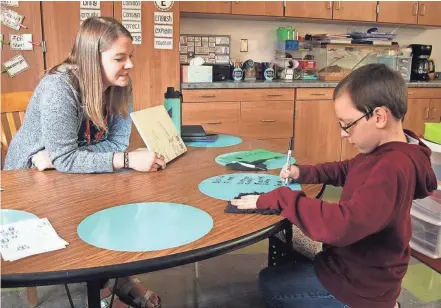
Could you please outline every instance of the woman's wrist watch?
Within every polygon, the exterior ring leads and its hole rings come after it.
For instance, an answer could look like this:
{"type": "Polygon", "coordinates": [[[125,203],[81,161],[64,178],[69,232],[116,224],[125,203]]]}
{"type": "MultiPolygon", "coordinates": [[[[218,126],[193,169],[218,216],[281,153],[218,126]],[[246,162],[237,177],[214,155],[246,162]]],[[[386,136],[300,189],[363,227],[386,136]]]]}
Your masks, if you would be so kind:
{"type": "Polygon", "coordinates": [[[129,167],[129,154],[128,152],[124,152],[124,168],[128,169],[129,167]]]}

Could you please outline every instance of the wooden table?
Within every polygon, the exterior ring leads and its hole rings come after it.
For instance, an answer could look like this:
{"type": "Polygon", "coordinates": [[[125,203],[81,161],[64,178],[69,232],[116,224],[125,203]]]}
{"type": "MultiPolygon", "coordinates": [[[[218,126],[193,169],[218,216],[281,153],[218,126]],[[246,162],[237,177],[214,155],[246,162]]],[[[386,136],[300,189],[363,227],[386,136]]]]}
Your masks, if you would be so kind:
{"type": "MultiPolygon", "coordinates": [[[[232,147],[218,148],[196,148],[188,147],[188,152],[167,165],[165,170],[153,173],[142,173],[131,170],[125,170],[108,174],[65,174],[53,170],[42,172],[35,170],[5,171],[1,172],[2,180],[1,186],[4,190],[1,194],[2,208],[28,211],[42,218],[48,218],[60,237],[66,240],[69,244],[66,249],[34,256],[11,262],[2,262],[2,287],[18,287],[80,282],[88,282],[89,302],[91,308],[99,302],[99,280],[149,272],[181,265],[209,258],[255,243],[276,233],[286,221],[280,216],[246,215],[237,215],[224,213],[227,202],[208,197],[199,192],[198,185],[201,181],[209,177],[234,172],[216,163],[214,158],[223,153],[243,150],[264,149],[285,152],[287,148],[287,141],[279,142],[246,140],[241,144],[232,147]],[[77,227],[81,221],[91,214],[123,203],[162,201],[186,204],[202,209],[212,216],[214,223],[212,230],[204,237],[189,244],[174,248],[150,252],[124,252],[101,249],[90,245],[82,241],[77,234],[77,227]]],[[[307,185],[302,187],[308,196],[315,197],[319,191],[320,186],[307,185]]],[[[305,163],[303,159],[294,155],[298,162],[305,163]]],[[[279,170],[270,170],[269,173],[278,174],[279,170]]]]}

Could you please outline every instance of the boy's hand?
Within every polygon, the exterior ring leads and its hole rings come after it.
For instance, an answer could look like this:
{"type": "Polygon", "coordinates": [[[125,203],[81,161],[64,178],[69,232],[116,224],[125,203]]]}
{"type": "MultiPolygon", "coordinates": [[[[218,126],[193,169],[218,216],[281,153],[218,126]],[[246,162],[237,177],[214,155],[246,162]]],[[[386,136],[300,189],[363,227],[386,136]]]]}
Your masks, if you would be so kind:
{"type": "Polygon", "coordinates": [[[234,199],[230,201],[232,205],[237,207],[239,209],[255,209],[257,206],[257,201],[259,197],[259,195],[245,195],[247,196],[242,196],[242,197],[238,199],[234,199]]]}
{"type": "Polygon", "coordinates": [[[299,168],[295,165],[290,165],[290,167],[287,165],[289,164],[285,164],[282,169],[280,173],[280,176],[283,182],[286,179],[288,179],[288,183],[291,183],[293,180],[297,180],[300,174],[299,168]]]}

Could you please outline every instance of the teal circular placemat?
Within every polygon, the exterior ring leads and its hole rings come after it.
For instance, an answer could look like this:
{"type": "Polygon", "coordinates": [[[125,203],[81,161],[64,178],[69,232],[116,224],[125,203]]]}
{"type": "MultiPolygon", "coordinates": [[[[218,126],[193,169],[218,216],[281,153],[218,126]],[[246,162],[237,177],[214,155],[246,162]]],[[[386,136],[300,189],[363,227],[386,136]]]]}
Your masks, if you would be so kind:
{"type": "Polygon", "coordinates": [[[140,252],[153,251],[171,248],[190,243],[203,237],[213,228],[213,218],[206,212],[194,207],[182,204],[161,202],[147,202],[145,203],[139,203],[127,204],[106,209],[95,213],[87,217],[79,224],[77,231],[80,238],[87,243],[100,248],[119,251],[140,252]]]}
{"type": "Polygon", "coordinates": [[[230,135],[219,134],[218,138],[215,141],[211,142],[185,142],[186,145],[193,147],[207,147],[205,148],[212,147],[224,147],[233,146],[241,143],[242,139],[239,137],[234,136],[230,135]]]}
{"type": "MultiPolygon", "coordinates": [[[[279,176],[266,174],[246,173],[232,173],[234,174],[229,174],[212,177],[204,180],[200,183],[198,187],[201,192],[206,195],[218,199],[227,201],[236,197],[241,193],[250,193],[254,192],[261,193],[266,193],[284,185],[279,176]]],[[[298,184],[290,184],[289,187],[293,190],[301,190],[301,186],[298,184]]]]}
{"type": "Polygon", "coordinates": [[[31,213],[25,211],[9,209],[1,209],[0,212],[1,219],[0,220],[0,224],[3,225],[17,222],[29,219],[39,218],[37,216],[31,213]]]}
{"type": "MultiPolygon", "coordinates": [[[[267,169],[281,169],[284,165],[286,162],[286,155],[285,153],[285,158],[282,158],[270,159],[264,162],[263,162],[266,166],[267,169]]],[[[223,161],[222,158],[242,153],[246,153],[248,151],[242,151],[238,152],[234,152],[222,154],[216,157],[215,160],[217,163],[223,166],[226,166],[227,162],[223,161]]],[[[291,164],[293,164],[297,161],[292,157],[290,158],[291,164]]]]}

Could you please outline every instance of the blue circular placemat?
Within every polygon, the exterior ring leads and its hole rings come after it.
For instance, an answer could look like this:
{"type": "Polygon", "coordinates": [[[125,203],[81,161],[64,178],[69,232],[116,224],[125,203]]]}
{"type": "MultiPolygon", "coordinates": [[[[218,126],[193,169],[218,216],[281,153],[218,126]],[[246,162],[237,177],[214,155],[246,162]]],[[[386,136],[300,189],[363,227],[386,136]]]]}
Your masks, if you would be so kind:
{"type": "MultiPolygon", "coordinates": [[[[284,165],[286,162],[286,157],[284,158],[280,158],[270,159],[264,162],[264,165],[265,163],[267,169],[281,169],[284,165]]],[[[248,151],[241,151],[237,152],[234,152],[222,154],[216,157],[215,160],[217,163],[223,166],[226,166],[227,162],[223,161],[222,158],[242,153],[246,153],[248,151]]],[[[290,158],[291,164],[293,164],[297,161],[292,157],[290,158]]]]}
{"type": "Polygon", "coordinates": [[[9,209],[1,209],[0,212],[1,219],[0,220],[0,224],[3,225],[17,222],[29,219],[39,218],[37,216],[31,213],[25,211],[9,209]]]}
{"type": "Polygon", "coordinates": [[[219,134],[218,138],[215,141],[211,142],[185,142],[186,145],[193,147],[224,147],[233,146],[241,143],[242,139],[239,137],[234,136],[230,135],[219,134]]]}
{"type": "Polygon", "coordinates": [[[81,239],[89,244],[100,248],[119,251],[140,252],[153,251],[171,248],[190,243],[203,237],[213,228],[213,218],[206,212],[194,207],[182,204],[162,202],[147,202],[145,203],[139,203],[127,204],[110,208],[94,213],[83,220],[79,225],[77,229],[78,234],[81,239]]]}
{"type": "MultiPolygon", "coordinates": [[[[217,199],[228,201],[236,197],[241,193],[250,193],[254,192],[261,193],[265,193],[284,185],[279,176],[266,174],[246,173],[232,173],[234,174],[229,174],[212,177],[204,180],[198,186],[199,190],[204,194],[217,199]]],[[[298,184],[290,184],[289,187],[293,190],[301,190],[301,186],[298,184]]]]}

